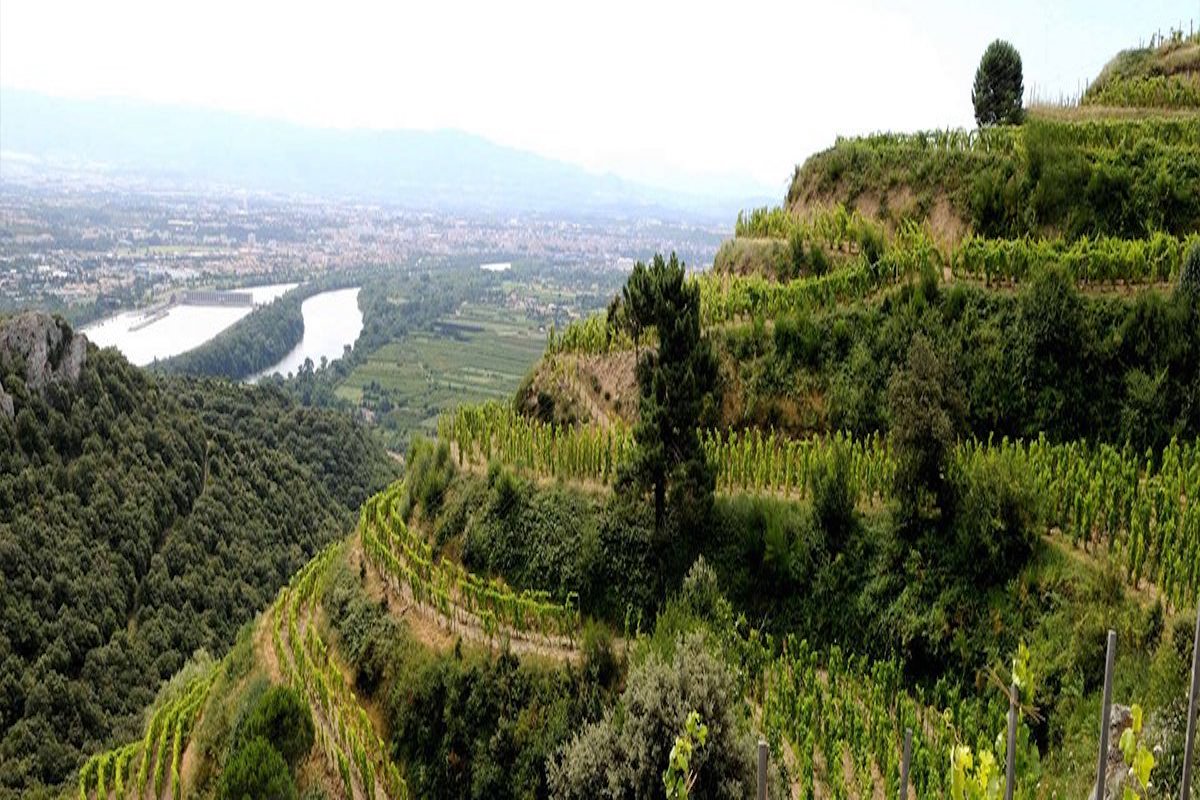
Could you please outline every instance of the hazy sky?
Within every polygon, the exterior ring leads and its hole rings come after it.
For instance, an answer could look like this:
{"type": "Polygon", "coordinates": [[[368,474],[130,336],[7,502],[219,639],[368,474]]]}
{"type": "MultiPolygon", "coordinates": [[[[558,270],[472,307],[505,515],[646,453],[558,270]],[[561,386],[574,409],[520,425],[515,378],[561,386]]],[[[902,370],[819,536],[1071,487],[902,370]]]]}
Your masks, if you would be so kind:
{"type": "Polygon", "coordinates": [[[970,84],[983,47],[997,36],[1011,40],[1023,54],[1026,85],[1047,94],[1075,93],[1113,53],[1173,24],[1200,18],[1200,0],[992,0],[988,2],[827,0],[823,2],[655,2],[651,0],[430,2],[207,0],[202,2],[5,0],[0,5],[0,85],[68,96],[116,96],[245,112],[323,127],[461,128],[497,141],[646,182],[707,189],[735,181],[781,194],[794,164],[843,133],[972,124],[970,84]]]}

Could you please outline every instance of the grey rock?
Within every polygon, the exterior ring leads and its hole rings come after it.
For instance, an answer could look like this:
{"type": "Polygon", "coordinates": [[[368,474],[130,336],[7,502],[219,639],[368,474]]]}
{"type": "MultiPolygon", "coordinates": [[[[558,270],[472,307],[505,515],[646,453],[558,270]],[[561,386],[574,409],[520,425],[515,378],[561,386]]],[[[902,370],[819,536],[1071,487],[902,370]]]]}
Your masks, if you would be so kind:
{"type": "MultiPolygon", "coordinates": [[[[1132,715],[1130,707],[1114,703],[1111,709],[1109,732],[1109,747],[1107,755],[1104,800],[1119,800],[1123,794],[1123,789],[1129,772],[1119,745],[1121,735],[1132,723],[1132,715]]],[[[1088,796],[1089,800],[1097,800],[1096,795],[1097,788],[1094,783],[1088,796]]]]}
{"type": "MultiPolygon", "coordinates": [[[[46,387],[53,383],[64,383],[72,385],[77,382],[87,355],[87,338],[81,334],[75,334],[66,322],[44,312],[25,312],[0,322],[0,364],[10,369],[14,366],[23,373],[28,391],[44,395],[46,387]]],[[[0,412],[11,419],[15,416],[14,399],[0,386],[0,412]]]]}

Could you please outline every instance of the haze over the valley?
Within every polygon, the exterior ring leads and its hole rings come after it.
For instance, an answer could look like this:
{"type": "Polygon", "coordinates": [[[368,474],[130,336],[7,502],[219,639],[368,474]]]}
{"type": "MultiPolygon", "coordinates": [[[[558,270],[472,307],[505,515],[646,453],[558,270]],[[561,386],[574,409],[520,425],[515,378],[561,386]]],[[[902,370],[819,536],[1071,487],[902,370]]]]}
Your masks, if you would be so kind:
{"type": "Polygon", "coordinates": [[[419,197],[436,206],[591,211],[674,209],[728,219],[730,210],[779,196],[794,164],[839,136],[872,131],[960,126],[972,122],[967,81],[983,46],[998,35],[1012,40],[1024,55],[1029,88],[1045,98],[1075,94],[1115,51],[1194,11],[1183,2],[1020,2],[992,6],[949,2],[741,4],[735,9],[705,3],[517,4],[214,3],[192,6],[148,2],[48,3],[8,0],[0,11],[0,179],[24,173],[24,156],[63,158],[216,183],[240,182],[253,189],[343,194],[408,203],[419,197]]]}

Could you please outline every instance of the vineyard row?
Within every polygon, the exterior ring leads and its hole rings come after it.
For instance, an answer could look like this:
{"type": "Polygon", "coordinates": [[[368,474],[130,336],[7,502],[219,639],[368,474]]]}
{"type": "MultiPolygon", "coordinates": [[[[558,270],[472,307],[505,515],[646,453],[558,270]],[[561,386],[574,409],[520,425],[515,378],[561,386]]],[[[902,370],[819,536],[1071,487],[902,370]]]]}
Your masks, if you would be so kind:
{"type": "MultiPolygon", "coordinates": [[[[1200,597],[1200,505],[1195,496],[1200,482],[1200,440],[1185,444],[1173,440],[1157,459],[1115,446],[1080,443],[1052,444],[1042,438],[1026,442],[1005,439],[999,442],[963,442],[954,451],[955,469],[962,471],[986,467],[1026,481],[1048,524],[1059,528],[1080,547],[1104,546],[1125,570],[1130,582],[1153,581],[1176,606],[1200,597]]],[[[798,499],[811,495],[815,476],[839,458],[846,458],[851,489],[864,502],[887,501],[893,489],[896,461],[886,437],[856,439],[843,435],[797,439],[753,429],[746,431],[702,431],[701,440],[721,492],[765,494],[798,499]]],[[[611,485],[634,447],[630,430],[619,424],[605,428],[560,426],[528,419],[499,403],[463,407],[439,420],[439,437],[454,444],[461,464],[488,464],[494,460],[534,476],[611,485]]]]}

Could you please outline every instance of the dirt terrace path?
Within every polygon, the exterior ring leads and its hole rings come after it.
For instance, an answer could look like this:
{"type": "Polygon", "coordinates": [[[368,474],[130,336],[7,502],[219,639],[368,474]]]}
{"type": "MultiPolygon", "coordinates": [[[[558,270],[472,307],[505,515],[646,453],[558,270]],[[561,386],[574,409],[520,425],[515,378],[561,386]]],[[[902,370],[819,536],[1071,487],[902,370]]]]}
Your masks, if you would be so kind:
{"type": "Polygon", "coordinates": [[[442,651],[452,648],[456,638],[484,646],[493,651],[505,648],[517,655],[541,657],[553,661],[579,664],[582,660],[582,652],[578,643],[567,637],[543,635],[504,629],[489,637],[477,615],[454,603],[451,616],[445,616],[433,607],[416,602],[410,590],[397,578],[382,574],[369,559],[364,558],[360,537],[356,535],[352,540],[349,552],[352,563],[365,563],[368,577],[368,593],[377,598],[387,597],[389,613],[407,623],[419,640],[432,648],[442,651]]]}

